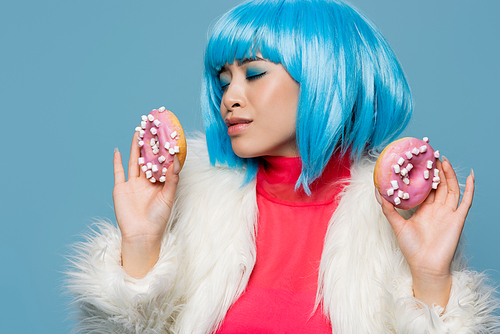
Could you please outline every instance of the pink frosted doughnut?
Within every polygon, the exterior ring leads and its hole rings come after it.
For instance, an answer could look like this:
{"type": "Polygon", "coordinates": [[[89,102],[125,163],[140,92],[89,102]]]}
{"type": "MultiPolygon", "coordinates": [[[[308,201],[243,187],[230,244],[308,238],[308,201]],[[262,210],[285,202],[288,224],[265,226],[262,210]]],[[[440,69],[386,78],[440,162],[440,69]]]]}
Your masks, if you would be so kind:
{"type": "Polygon", "coordinates": [[[422,203],[429,194],[432,189],[436,189],[440,181],[439,175],[439,171],[436,167],[436,161],[439,156],[439,151],[434,151],[428,143],[428,139],[421,140],[415,138],[407,137],[402,139],[395,141],[386,147],[380,155],[376,163],[374,173],[374,183],[379,192],[384,198],[392,203],[398,208],[406,210],[414,207],[422,203]]]}
{"type": "Polygon", "coordinates": [[[186,157],[187,151],[187,146],[184,132],[178,119],[173,113],[162,107],[158,109],[154,109],[147,115],[142,116],[141,125],[135,129],[139,132],[137,143],[141,150],[141,156],[139,159],[139,164],[143,172],[145,172],[147,178],[152,182],[164,182],[167,168],[173,163],[174,157],[177,154],[182,168],[186,157]]]}

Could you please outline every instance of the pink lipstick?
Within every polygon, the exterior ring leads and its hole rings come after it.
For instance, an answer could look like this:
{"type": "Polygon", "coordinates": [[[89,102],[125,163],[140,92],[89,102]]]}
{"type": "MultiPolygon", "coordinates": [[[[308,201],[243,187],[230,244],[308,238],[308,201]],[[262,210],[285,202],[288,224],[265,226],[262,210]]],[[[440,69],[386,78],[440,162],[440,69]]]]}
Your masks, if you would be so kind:
{"type": "Polygon", "coordinates": [[[232,117],[227,119],[226,118],[225,122],[228,127],[228,135],[230,136],[238,134],[245,130],[247,128],[248,128],[252,121],[244,118],[234,117],[232,117]]]}

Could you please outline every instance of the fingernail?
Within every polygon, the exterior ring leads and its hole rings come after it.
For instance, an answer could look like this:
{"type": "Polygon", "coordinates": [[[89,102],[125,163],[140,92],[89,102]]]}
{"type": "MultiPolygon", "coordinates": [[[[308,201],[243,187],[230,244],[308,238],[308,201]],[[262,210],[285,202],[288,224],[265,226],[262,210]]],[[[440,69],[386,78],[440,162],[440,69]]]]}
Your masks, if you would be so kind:
{"type": "Polygon", "coordinates": [[[382,205],[382,201],[378,190],[377,189],[376,187],[375,190],[375,195],[377,202],[381,205],[382,205]]]}
{"type": "Polygon", "coordinates": [[[449,163],[449,160],[443,155],[441,155],[443,162],[448,161],[449,163]]]}
{"type": "Polygon", "coordinates": [[[115,147],[114,150],[115,154],[117,152],[119,152],[119,151],[118,147],[115,147]]]}
{"type": "Polygon", "coordinates": [[[471,167],[471,174],[474,184],[475,182],[475,175],[473,170],[471,167]]]}
{"type": "Polygon", "coordinates": [[[178,174],[179,174],[181,167],[180,162],[177,155],[174,156],[174,159],[173,166],[174,164],[173,173],[177,175],[178,174]]]}

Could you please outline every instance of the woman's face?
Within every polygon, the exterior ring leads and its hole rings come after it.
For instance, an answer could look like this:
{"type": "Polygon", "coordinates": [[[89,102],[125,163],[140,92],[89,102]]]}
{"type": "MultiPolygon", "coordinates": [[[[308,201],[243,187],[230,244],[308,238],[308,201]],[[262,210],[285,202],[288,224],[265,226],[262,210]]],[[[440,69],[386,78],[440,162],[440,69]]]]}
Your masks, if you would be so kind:
{"type": "Polygon", "coordinates": [[[298,156],[295,133],[296,115],[299,92],[299,85],[288,73],[281,64],[276,64],[261,58],[234,61],[232,65],[226,64],[221,71],[219,76],[223,94],[220,111],[223,119],[228,127],[228,133],[230,137],[233,151],[240,157],[247,158],[262,156],[282,156],[289,157],[298,156]]]}

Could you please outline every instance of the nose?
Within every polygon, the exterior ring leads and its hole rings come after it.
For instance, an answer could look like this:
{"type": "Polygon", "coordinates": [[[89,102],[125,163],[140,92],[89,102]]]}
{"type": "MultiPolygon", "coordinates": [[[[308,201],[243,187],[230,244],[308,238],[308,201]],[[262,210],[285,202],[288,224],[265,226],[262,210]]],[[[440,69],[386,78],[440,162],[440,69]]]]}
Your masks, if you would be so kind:
{"type": "Polygon", "coordinates": [[[238,108],[242,108],[246,107],[246,102],[247,104],[246,98],[244,92],[244,88],[236,83],[231,82],[224,93],[222,99],[222,104],[224,108],[229,112],[233,111],[238,108]]]}

